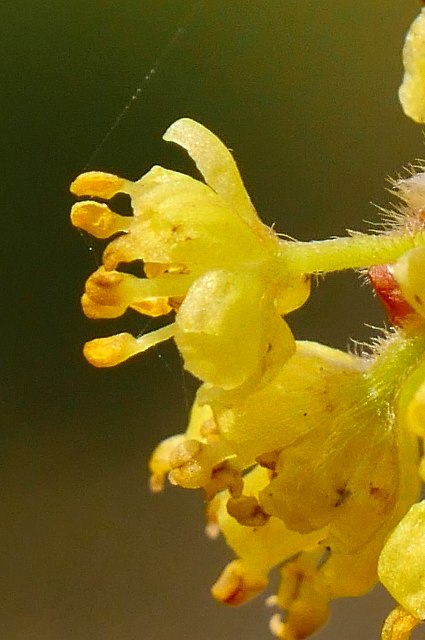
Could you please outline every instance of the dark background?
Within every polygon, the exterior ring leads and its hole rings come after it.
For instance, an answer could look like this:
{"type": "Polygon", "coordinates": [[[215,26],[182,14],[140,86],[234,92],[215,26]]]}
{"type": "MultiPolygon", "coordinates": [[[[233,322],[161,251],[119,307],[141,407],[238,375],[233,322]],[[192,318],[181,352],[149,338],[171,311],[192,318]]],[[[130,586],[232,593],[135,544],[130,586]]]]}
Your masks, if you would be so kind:
{"type": "MultiPolygon", "coordinates": [[[[416,0],[370,0],[302,2],[298,0],[207,0],[148,84],[142,82],[193,4],[188,0],[3,0],[0,7],[0,106],[2,134],[1,226],[2,344],[0,453],[0,638],[7,640],[135,640],[269,638],[263,597],[239,610],[227,610],[210,599],[209,587],[231,555],[221,542],[211,542],[203,536],[202,495],[170,488],[159,497],[148,494],[147,459],[158,440],[184,428],[194,383],[182,377],[181,363],[170,344],[114,370],[93,370],[81,357],[84,340],[129,328],[137,333],[147,326],[141,315],[112,323],[91,323],[80,314],[79,299],[85,278],[95,268],[95,254],[68,223],[70,181],[88,165],[136,179],[155,163],[186,170],[190,166],[183,156],[160,141],[163,130],[179,116],[193,116],[213,130],[233,149],[251,195],[263,219],[289,235],[305,240],[343,234],[346,228],[365,229],[364,219],[377,219],[370,201],[386,205],[385,178],[424,153],[421,130],[403,116],[395,93],[401,77],[400,51],[405,31],[420,5],[416,0]],[[140,85],[144,89],[92,161],[88,161],[133,93],[140,85]]],[[[316,339],[345,349],[352,337],[364,341],[384,319],[367,286],[360,287],[352,273],[328,277],[306,307],[289,319],[298,338],[316,339]]],[[[390,606],[389,598],[377,592],[361,600],[336,602],[331,623],[317,638],[356,638],[375,637],[390,606]]]]}

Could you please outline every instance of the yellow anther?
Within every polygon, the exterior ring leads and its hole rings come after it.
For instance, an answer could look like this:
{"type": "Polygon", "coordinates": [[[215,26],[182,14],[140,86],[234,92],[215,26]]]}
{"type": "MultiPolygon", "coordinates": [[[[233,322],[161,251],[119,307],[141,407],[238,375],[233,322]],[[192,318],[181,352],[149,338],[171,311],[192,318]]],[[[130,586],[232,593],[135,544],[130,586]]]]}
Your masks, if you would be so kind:
{"type": "Polygon", "coordinates": [[[108,200],[119,192],[124,192],[126,185],[130,184],[128,181],[113,174],[97,171],[91,171],[79,175],[72,183],[70,189],[73,194],[79,196],[92,196],[108,200]]]}
{"type": "Polygon", "coordinates": [[[83,230],[100,239],[105,239],[119,232],[123,232],[127,230],[132,219],[115,213],[104,203],[100,203],[93,201],[83,201],[73,205],[71,212],[71,221],[74,226],[83,230]]]}
{"type": "Polygon", "coordinates": [[[126,333],[122,333],[104,338],[95,339],[86,343],[83,350],[86,359],[94,366],[101,368],[115,366],[125,361],[131,357],[146,350],[155,345],[170,338],[174,332],[174,323],[155,331],[148,333],[137,339],[130,334],[126,333]]]}

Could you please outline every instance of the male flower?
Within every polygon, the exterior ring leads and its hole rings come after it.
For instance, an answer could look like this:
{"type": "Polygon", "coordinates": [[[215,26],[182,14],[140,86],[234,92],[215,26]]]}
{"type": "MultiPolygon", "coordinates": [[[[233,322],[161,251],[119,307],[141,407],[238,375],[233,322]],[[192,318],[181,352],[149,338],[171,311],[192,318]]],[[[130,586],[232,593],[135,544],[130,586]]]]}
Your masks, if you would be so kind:
{"type": "Polygon", "coordinates": [[[254,385],[274,372],[294,351],[295,343],[290,330],[282,316],[304,303],[309,294],[309,280],[302,273],[294,274],[286,266],[277,234],[261,222],[246,192],[232,156],[218,138],[198,123],[188,119],[182,119],[173,124],[164,135],[165,140],[174,142],[187,149],[205,180],[206,184],[185,175],[155,166],[136,183],[100,172],[81,174],[70,187],[74,193],[108,200],[119,192],[129,194],[132,203],[133,217],[124,217],[112,212],[106,204],[90,200],[75,204],[72,211],[72,223],[100,239],[121,234],[110,242],[103,255],[103,265],[88,279],[82,303],[86,315],[93,318],[119,317],[129,307],[147,315],[158,316],[174,310],[176,314],[174,323],[137,339],[125,333],[85,344],[85,355],[95,366],[112,366],[173,335],[188,370],[203,381],[227,391],[245,384],[254,385]],[[146,277],[138,277],[119,271],[120,264],[142,259],[146,277]]]}

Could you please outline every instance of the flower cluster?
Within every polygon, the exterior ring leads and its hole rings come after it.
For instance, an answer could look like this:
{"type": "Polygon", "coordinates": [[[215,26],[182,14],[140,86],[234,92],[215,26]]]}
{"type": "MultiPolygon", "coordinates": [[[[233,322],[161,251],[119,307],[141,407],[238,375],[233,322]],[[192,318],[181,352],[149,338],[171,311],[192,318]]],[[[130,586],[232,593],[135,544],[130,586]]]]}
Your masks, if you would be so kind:
{"type": "MultiPolygon", "coordinates": [[[[382,234],[358,234],[319,242],[301,243],[283,239],[261,222],[243,186],[234,158],[216,136],[196,122],[183,118],[169,128],[163,138],[185,148],[206,182],[156,166],[135,183],[101,171],[82,174],[72,184],[73,193],[90,198],[73,205],[72,224],[99,238],[113,238],[104,251],[101,267],[88,278],[81,304],[88,318],[117,318],[129,308],[150,316],[175,315],[170,324],[137,338],[125,333],[90,341],[83,350],[88,360],[97,367],[112,366],[173,336],[186,368],[201,380],[186,433],[174,435],[159,444],[150,461],[152,491],[161,491],[167,476],[172,484],[204,490],[207,502],[207,533],[212,537],[222,534],[237,556],[223,571],[211,590],[216,599],[231,606],[245,602],[266,588],[270,571],[276,567],[282,577],[276,595],[267,601],[285,612],[284,618],[277,612],[271,619],[271,632],[285,640],[305,639],[327,620],[330,599],[367,593],[379,578],[399,604],[384,623],[383,640],[405,640],[413,627],[425,618],[425,503],[416,503],[425,474],[425,462],[421,455],[425,433],[425,174],[422,170],[393,183],[401,201],[389,227],[382,234]],[[373,287],[385,305],[392,328],[367,354],[347,354],[317,343],[296,341],[284,317],[308,301],[311,275],[349,268],[366,269],[373,287]],[[130,195],[133,216],[115,214],[105,202],[119,192],[130,195]],[[143,260],[143,271],[138,276],[123,272],[121,264],[143,260]]],[[[423,10],[407,38],[404,56],[407,74],[399,94],[407,114],[423,122],[425,19],[423,10]]]]}

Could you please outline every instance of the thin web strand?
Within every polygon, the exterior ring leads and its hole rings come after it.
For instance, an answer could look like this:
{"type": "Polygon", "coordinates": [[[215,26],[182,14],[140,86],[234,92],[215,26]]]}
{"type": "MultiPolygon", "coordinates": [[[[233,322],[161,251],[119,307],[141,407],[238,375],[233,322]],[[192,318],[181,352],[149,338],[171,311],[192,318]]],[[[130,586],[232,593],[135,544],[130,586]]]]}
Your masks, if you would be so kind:
{"type": "MultiPolygon", "coordinates": [[[[181,40],[191,26],[205,4],[205,0],[197,0],[192,4],[190,9],[184,17],[180,26],[176,29],[155,60],[153,65],[143,77],[141,85],[135,89],[134,93],[116,117],[110,127],[94,150],[83,168],[83,172],[89,170],[111,137],[117,130],[136,102],[143,98],[153,78],[175,50],[181,40]]],[[[157,356],[174,381],[182,392],[186,411],[188,414],[190,409],[189,392],[185,376],[185,372],[182,361],[180,367],[180,376],[177,376],[173,369],[162,353],[158,353],[157,356]]],[[[97,268],[102,264],[96,249],[88,235],[79,229],[79,233],[85,244],[97,268]]],[[[139,337],[148,330],[150,321],[140,330],[139,337]]]]}
{"type": "Polygon", "coordinates": [[[198,15],[205,3],[205,0],[197,0],[193,4],[183,19],[181,25],[175,30],[173,34],[160,52],[149,71],[144,76],[141,85],[135,89],[133,94],[119,113],[108,130],[95,149],[84,166],[83,171],[89,170],[109,139],[116,131],[135,103],[139,101],[144,96],[149,85],[152,79],[162,67],[164,63],[170,56],[176,48],[182,37],[186,34],[188,29],[198,15]]]}

